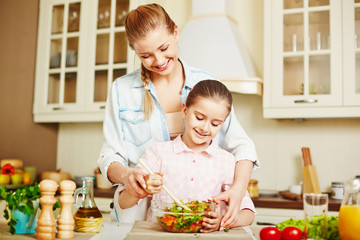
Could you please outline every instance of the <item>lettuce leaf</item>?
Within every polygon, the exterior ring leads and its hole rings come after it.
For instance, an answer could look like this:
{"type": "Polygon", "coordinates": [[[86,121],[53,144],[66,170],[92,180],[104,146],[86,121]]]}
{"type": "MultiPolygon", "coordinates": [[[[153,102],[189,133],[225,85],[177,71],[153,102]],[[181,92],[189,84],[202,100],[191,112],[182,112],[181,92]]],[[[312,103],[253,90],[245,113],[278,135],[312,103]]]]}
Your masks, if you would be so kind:
{"type": "MultiPolygon", "coordinates": [[[[325,219],[325,215],[323,216],[317,216],[312,218],[309,224],[308,230],[307,233],[308,238],[314,238],[316,233],[319,232],[322,227],[326,226],[326,239],[333,240],[341,240],[338,230],[338,217],[334,216],[329,216],[325,219]]],[[[302,219],[296,220],[292,218],[289,219],[277,224],[276,226],[281,232],[285,227],[292,226],[299,228],[303,233],[304,231],[304,220],[302,219]]]]}

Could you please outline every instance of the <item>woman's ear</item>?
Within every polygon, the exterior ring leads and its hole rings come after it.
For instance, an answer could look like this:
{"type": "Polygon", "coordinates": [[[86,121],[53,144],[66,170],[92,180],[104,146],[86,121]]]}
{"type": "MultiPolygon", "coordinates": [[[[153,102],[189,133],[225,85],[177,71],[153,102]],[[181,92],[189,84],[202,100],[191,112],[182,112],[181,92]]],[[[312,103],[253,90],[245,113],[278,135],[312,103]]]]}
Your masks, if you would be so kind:
{"type": "Polygon", "coordinates": [[[175,41],[178,42],[179,38],[179,30],[177,25],[175,25],[174,32],[175,41]]]}

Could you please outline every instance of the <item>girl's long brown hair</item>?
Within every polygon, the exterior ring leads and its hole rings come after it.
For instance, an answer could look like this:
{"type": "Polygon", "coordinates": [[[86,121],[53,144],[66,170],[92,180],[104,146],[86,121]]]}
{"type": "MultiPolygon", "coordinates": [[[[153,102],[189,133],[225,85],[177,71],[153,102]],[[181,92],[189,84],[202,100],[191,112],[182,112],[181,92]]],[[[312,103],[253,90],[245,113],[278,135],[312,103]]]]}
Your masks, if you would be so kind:
{"type": "Polygon", "coordinates": [[[226,103],[226,106],[229,112],[230,113],[232,105],[232,100],[233,102],[232,96],[230,92],[224,84],[219,81],[215,80],[203,80],[199,82],[198,82],[189,93],[188,95],[185,103],[187,107],[189,107],[195,103],[199,97],[208,98],[215,100],[216,102],[220,102],[222,101],[226,103]]]}
{"type": "MultiPolygon", "coordinates": [[[[130,46],[133,50],[135,41],[144,38],[148,32],[156,29],[162,26],[166,26],[170,34],[174,33],[176,25],[164,9],[159,5],[154,3],[152,4],[143,5],[129,12],[125,20],[125,25],[126,35],[130,46]]],[[[143,85],[145,89],[145,94],[143,106],[144,112],[147,119],[150,117],[153,110],[153,101],[147,87],[151,79],[151,72],[145,68],[143,64],[141,64],[141,80],[143,85]]]]}

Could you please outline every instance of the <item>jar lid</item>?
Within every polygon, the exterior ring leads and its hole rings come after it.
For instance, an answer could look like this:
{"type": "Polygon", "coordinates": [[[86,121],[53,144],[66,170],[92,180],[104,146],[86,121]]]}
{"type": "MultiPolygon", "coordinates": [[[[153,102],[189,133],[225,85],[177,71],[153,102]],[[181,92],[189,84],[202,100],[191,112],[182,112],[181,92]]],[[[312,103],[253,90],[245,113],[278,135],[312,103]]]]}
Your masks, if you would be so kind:
{"type": "Polygon", "coordinates": [[[343,182],[332,182],[332,185],[341,186],[345,185],[344,184],[343,182]]]}
{"type": "Polygon", "coordinates": [[[258,180],[252,179],[250,179],[249,182],[249,184],[257,184],[258,182],[258,180]]]}

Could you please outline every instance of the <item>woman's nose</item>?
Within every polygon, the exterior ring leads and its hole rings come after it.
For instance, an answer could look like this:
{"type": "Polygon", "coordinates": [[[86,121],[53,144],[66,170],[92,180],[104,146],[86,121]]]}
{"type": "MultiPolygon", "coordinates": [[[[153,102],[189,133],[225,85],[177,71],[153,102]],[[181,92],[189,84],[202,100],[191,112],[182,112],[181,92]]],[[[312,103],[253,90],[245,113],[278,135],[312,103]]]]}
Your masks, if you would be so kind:
{"type": "Polygon", "coordinates": [[[154,55],[155,59],[155,63],[157,64],[161,64],[159,65],[163,64],[163,60],[164,58],[161,53],[157,53],[155,54],[154,55]]]}

